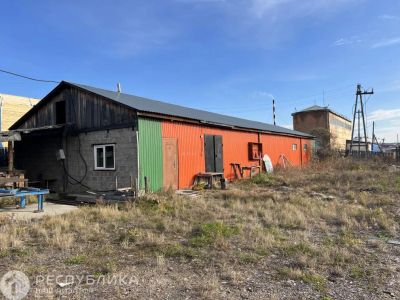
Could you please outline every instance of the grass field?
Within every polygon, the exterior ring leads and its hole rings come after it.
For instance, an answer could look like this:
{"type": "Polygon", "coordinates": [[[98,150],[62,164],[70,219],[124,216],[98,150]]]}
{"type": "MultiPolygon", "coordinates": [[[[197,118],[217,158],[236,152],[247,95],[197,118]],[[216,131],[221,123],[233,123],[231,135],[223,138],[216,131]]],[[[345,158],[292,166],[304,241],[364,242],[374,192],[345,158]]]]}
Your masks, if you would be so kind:
{"type": "Polygon", "coordinates": [[[65,215],[27,222],[10,220],[0,215],[0,271],[19,270],[25,272],[31,280],[31,297],[60,297],[66,289],[66,298],[78,299],[123,298],[184,299],[188,298],[281,299],[400,299],[400,246],[389,244],[388,240],[399,239],[400,211],[400,173],[388,172],[388,166],[379,161],[364,165],[360,162],[345,160],[335,160],[300,169],[282,170],[272,175],[264,175],[229,185],[228,190],[202,191],[196,199],[168,193],[146,195],[136,202],[120,206],[100,206],[85,207],[65,215]],[[59,276],[58,282],[68,279],[67,275],[91,276],[91,282],[77,282],[61,289],[54,281],[44,282],[43,276],[59,276]],[[129,284],[104,284],[104,278],[126,274],[134,278],[129,284]]]}

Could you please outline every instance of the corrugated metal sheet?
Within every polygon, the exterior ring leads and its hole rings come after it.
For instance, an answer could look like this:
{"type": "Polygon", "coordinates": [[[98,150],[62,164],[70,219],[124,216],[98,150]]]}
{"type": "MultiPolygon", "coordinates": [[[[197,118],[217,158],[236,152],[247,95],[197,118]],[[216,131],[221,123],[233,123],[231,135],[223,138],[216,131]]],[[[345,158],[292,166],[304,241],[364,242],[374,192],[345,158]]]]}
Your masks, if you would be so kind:
{"type": "Polygon", "coordinates": [[[179,188],[186,188],[192,185],[194,178],[197,173],[205,171],[204,135],[221,135],[223,146],[223,156],[224,174],[227,179],[234,179],[234,172],[230,164],[233,163],[239,163],[243,166],[258,165],[258,161],[249,161],[248,156],[248,142],[258,142],[258,134],[231,130],[227,129],[218,129],[210,127],[205,127],[197,125],[178,122],[166,122],[162,122],[162,137],[174,137],[178,139],[179,180],[179,188]]]}
{"type": "Polygon", "coordinates": [[[153,119],[139,118],[138,126],[139,132],[139,178],[141,190],[144,188],[144,177],[146,176],[149,181],[149,188],[153,191],[159,191],[163,186],[163,162],[162,145],[161,122],[153,119]]]}
{"type": "Polygon", "coordinates": [[[331,112],[331,113],[336,115],[350,122],[351,122],[351,120],[345,116],[333,110],[328,107],[327,106],[323,107],[317,105],[313,105],[313,106],[307,108],[296,112],[292,113],[292,116],[296,115],[300,113],[315,111],[324,111],[331,112]]]}
{"type": "Polygon", "coordinates": [[[11,129],[16,129],[27,119],[48,102],[49,95],[66,86],[71,86],[79,88],[109,99],[112,101],[123,104],[131,108],[142,112],[153,113],[175,117],[179,117],[198,121],[210,125],[232,126],[245,129],[249,129],[265,131],[305,137],[312,137],[310,134],[292,130],[282,127],[264,123],[229,116],[191,108],[181,106],[159,101],[131,95],[84,85],[63,81],[59,85],[42,100],[35,108],[31,110],[13,125],[11,129]]]}
{"type": "Polygon", "coordinates": [[[312,145],[311,140],[292,137],[288,137],[275,135],[271,135],[261,134],[261,140],[263,147],[264,153],[268,154],[272,161],[273,165],[277,165],[279,161],[279,157],[283,155],[291,162],[293,166],[307,165],[311,161],[312,145]],[[297,144],[297,149],[293,151],[293,144],[297,144]],[[304,145],[307,144],[307,151],[304,151],[304,145]]]}

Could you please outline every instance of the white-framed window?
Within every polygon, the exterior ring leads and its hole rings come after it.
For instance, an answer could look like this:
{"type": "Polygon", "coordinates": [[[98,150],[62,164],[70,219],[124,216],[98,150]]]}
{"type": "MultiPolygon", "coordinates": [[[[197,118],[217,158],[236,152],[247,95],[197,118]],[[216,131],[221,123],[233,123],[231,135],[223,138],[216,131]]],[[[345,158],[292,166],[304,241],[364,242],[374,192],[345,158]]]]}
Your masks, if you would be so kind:
{"type": "Polygon", "coordinates": [[[304,144],[304,151],[305,153],[308,149],[308,145],[306,144],[304,144]]]}
{"type": "Polygon", "coordinates": [[[103,145],[94,145],[94,162],[95,170],[115,170],[115,144],[107,144],[103,145]]]}
{"type": "Polygon", "coordinates": [[[297,144],[292,144],[292,150],[295,151],[297,150],[297,144]]]}

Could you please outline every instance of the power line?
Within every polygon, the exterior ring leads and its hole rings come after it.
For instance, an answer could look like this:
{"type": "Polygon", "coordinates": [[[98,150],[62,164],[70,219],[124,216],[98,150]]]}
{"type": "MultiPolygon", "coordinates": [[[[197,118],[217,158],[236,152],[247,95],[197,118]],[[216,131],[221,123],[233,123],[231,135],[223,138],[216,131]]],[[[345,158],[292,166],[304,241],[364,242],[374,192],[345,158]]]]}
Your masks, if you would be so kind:
{"type": "MultiPolygon", "coordinates": [[[[249,104],[244,104],[239,105],[221,106],[206,106],[207,109],[220,110],[234,108],[233,112],[241,109],[237,112],[248,111],[254,111],[260,109],[272,107],[271,103],[260,103],[255,110],[254,105],[250,110],[246,110],[249,106],[249,104]]],[[[295,99],[288,98],[284,99],[280,98],[280,102],[284,105],[289,104],[310,102],[310,100],[314,100],[315,97],[323,95],[320,93],[312,95],[307,97],[303,97],[295,99]]],[[[351,88],[355,85],[348,85],[340,87],[326,90],[325,91],[325,95],[326,101],[329,97],[346,94],[348,92],[344,90],[349,90],[350,86],[351,88]]]]}
{"type": "Polygon", "coordinates": [[[49,80],[39,79],[23,75],[9,71],[1,69],[0,68],[0,72],[15,76],[30,80],[39,82],[52,83],[61,83],[58,81],[49,80]]]}

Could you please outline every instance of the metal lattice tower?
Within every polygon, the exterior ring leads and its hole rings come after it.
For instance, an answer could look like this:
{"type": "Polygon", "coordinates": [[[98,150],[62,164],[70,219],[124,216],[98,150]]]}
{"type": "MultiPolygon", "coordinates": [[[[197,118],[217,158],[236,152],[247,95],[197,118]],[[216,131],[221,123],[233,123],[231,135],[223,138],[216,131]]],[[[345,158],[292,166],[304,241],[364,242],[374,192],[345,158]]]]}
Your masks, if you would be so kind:
{"type": "Polygon", "coordinates": [[[369,92],[365,90],[362,90],[361,84],[358,84],[357,87],[355,104],[353,116],[352,131],[351,141],[350,148],[350,152],[351,154],[354,150],[358,151],[358,155],[361,151],[361,143],[363,142],[365,146],[365,151],[368,151],[368,140],[366,131],[366,127],[364,110],[363,95],[370,95],[374,94],[374,91],[369,92]],[[355,138],[354,133],[356,125],[356,114],[357,116],[357,145],[355,150],[354,147],[354,142],[355,138]],[[363,136],[361,133],[361,126],[363,129],[363,136]],[[360,123],[362,118],[362,124],[360,123]]]}

